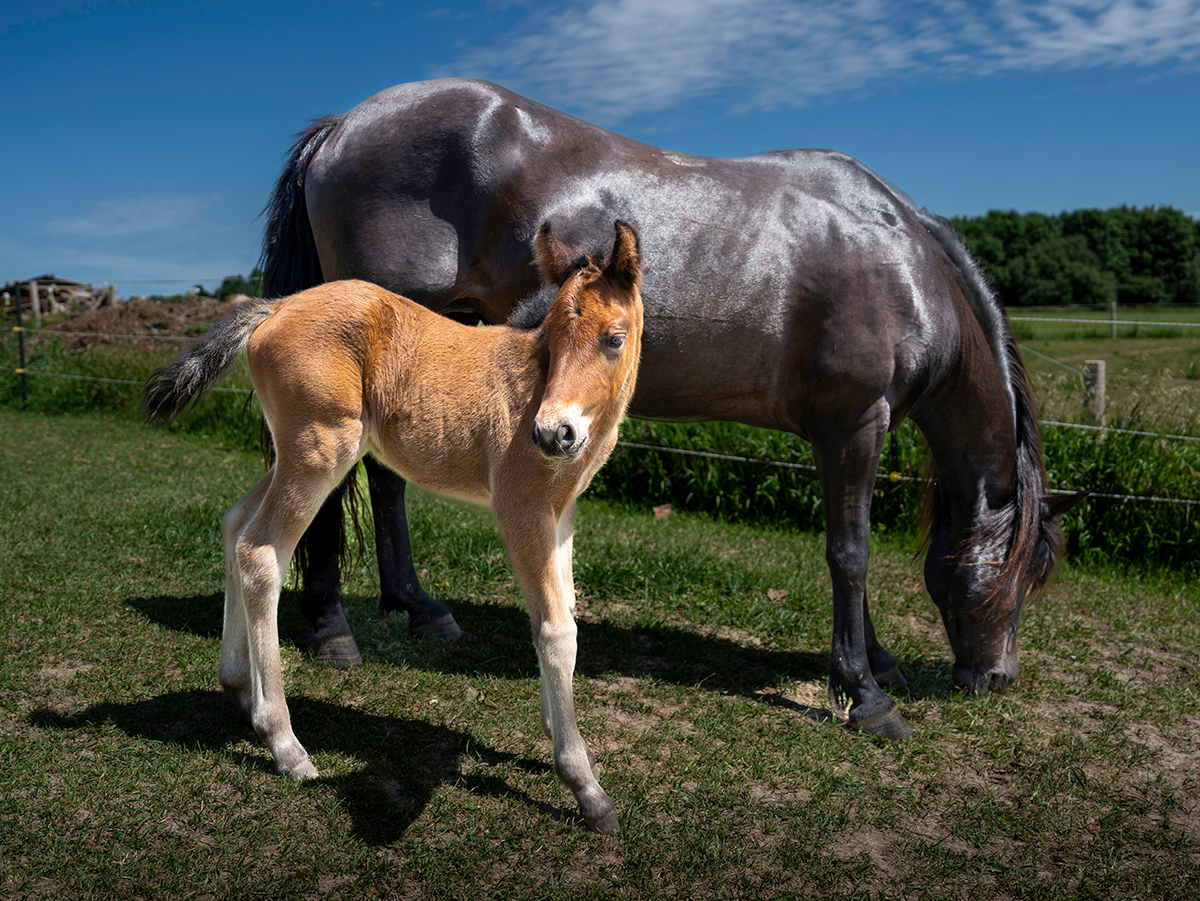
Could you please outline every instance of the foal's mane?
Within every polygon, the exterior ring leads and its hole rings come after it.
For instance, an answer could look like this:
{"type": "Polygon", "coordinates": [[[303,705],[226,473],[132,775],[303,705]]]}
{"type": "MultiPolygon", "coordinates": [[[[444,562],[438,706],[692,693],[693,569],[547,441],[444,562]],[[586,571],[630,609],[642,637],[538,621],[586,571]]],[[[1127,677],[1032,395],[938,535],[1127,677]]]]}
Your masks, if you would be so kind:
{"type": "MultiPolygon", "coordinates": [[[[528,331],[538,328],[543,323],[562,287],[542,284],[537,290],[522,300],[510,314],[505,324],[513,328],[528,331]]],[[[580,255],[571,261],[566,268],[567,273],[563,286],[578,272],[586,270],[602,271],[600,266],[590,255],[580,255]]]]}

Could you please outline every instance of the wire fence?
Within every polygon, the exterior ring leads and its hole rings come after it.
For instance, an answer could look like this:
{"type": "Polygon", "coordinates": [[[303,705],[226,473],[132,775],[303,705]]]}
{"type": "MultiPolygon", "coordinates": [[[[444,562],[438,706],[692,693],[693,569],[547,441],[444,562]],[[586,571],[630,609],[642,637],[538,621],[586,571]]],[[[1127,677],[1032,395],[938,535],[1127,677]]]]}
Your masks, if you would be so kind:
{"type": "MultiPolygon", "coordinates": [[[[770,467],[817,472],[816,465],[778,460],[631,442],[618,441],[618,447],[689,456],[719,461],[755,464],[770,467]]],[[[152,340],[194,343],[199,336],[175,336],[152,334],[124,334],[68,331],[49,328],[34,328],[14,326],[13,331],[19,333],[48,333],[52,335],[103,338],[107,340],[152,340]]],[[[1200,437],[1040,419],[1039,425],[1045,427],[1130,435],[1177,441],[1200,443],[1200,437]]],[[[144,384],[142,380],[118,379],[33,370],[20,365],[13,370],[18,375],[137,386],[144,384]]],[[[1200,506],[1200,499],[1163,497],[1091,492],[1090,497],[1160,504],[1200,506]]],[[[1023,351],[1082,377],[1083,371],[1025,345],[1020,345],[1023,351]]],[[[891,482],[926,482],[930,480],[891,471],[877,474],[876,480],[891,482]]],[[[1106,326],[1110,320],[1065,320],[1034,317],[1010,317],[1012,321],[1093,323],[1106,326]]],[[[1156,380],[1200,386],[1199,380],[1130,376],[1129,379],[1152,381],[1156,380]]],[[[1162,323],[1142,321],[1117,323],[1127,325],[1178,325],[1186,327],[1200,327],[1200,323],[1162,323]]],[[[210,390],[224,393],[248,395],[253,393],[252,389],[219,387],[210,390]]],[[[1078,492],[1072,489],[1052,489],[1051,494],[1072,495],[1078,492]]]]}
{"type": "Polygon", "coordinates": [[[1036,323],[1056,323],[1071,324],[1075,326],[1096,327],[1108,326],[1159,327],[1200,328],[1200,322],[1181,322],[1146,320],[1121,320],[1106,318],[1096,318],[1092,319],[1076,318],[1028,317],[1008,316],[1009,322],[1036,323]]]}

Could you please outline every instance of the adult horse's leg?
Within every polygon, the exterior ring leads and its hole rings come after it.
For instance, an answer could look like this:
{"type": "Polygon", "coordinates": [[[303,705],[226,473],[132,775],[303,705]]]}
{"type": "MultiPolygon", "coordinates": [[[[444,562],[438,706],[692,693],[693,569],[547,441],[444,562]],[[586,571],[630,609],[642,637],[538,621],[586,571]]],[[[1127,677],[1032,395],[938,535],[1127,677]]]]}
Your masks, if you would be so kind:
{"type": "MultiPolygon", "coordinates": [[[[381,611],[403,610],[409,613],[409,634],[431,640],[448,640],[460,638],[462,633],[448,608],[425,593],[421,587],[413,566],[404,501],[404,481],[368,456],[365,460],[375,526],[375,537],[381,584],[381,611]]],[[[301,611],[313,626],[306,644],[317,662],[337,668],[344,668],[362,663],[362,658],[344,611],[340,574],[339,555],[343,540],[344,518],[342,497],[354,475],[353,471],[345,483],[326,500],[304,536],[308,565],[301,600],[301,611]]]]}
{"type": "Polygon", "coordinates": [[[307,564],[300,605],[302,613],[312,625],[312,631],[305,643],[317,662],[336,668],[344,668],[362,663],[362,658],[344,611],[340,577],[339,553],[343,543],[343,498],[348,482],[344,483],[325,500],[304,536],[307,564]]]}
{"type": "Polygon", "coordinates": [[[433,641],[458,639],[463,635],[449,608],[428,595],[421,586],[413,563],[404,496],[406,483],[403,479],[368,456],[365,461],[375,526],[375,538],[381,585],[381,612],[402,610],[408,613],[408,630],[411,635],[433,641]]]}
{"type": "Polygon", "coordinates": [[[873,677],[878,685],[896,688],[906,688],[907,682],[894,656],[883,647],[878,640],[870,615],[866,596],[864,592],[863,603],[863,611],[865,644],[873,677]]]}
{"type": "Polygon", "coordinates": [[[825,422],[811,432],[820,469],[827,529],[827,559],[832,579],[834,624],[831,654],[829,696],[835,712],[844,711],[848,727],[895,739],[911,736],[911,729],[890,698],[882,692],[873,676],[867,638],[866,582],[869,553],[869,521],[874,479],[888,423],[889,410],[886,403],[880,399],[852,429],[825,422]]]}

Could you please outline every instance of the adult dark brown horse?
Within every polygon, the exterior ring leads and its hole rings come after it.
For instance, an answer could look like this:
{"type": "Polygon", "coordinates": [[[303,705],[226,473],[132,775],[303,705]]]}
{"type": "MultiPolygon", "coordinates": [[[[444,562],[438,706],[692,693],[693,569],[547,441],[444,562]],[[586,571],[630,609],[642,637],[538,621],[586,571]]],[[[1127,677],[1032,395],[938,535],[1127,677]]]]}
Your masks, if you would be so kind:
{"type": "MultiPolygon", "coordinates": [[[[319,120],[298,138],[271,200],[264,253],[264,286],[270,294],[291,293],[324,280],[363,278],[413,298],[437,312],[499,322],[538,285],[528,240],[545,220],[570,247],[603,249],[615,218],[633,223],[643,241],[645,325],[642,364],[630,415],[665,420],[729,420],[797,433],[813,443],[823,489],[834,606],[830,696],[851,727],[900,738],[912,731],[878,684],[904,682],[894,659],[878,642],[866,603],[870,502],[886,433],[910,416],[928,439],[935,469],[925,577],[955,653],[954,680],[972,693],[1004,689],[1017,675],[1016,635],[1021,601],[1044,583],[1061,553],[1060,505],[1048,500],[1041,447],[1025,374],[1001,307],[958,234],[855,160],[834,152],[798,149],[727,161],[672,153],[616,135],[487,83],[454,79],[403,85],[379,93],[344,115],[319,120]]],[[[437,637],[459,634],[448,609],[422,592],[412,567],[401,481],[369,467],[384,609],[407,609],[414,633],[437,637]]],[[[304,609],[314,623],[317,652],[347,663],[358,655],[341,609],[336,560],[342,512],[328,504],[312,528],[304,609]]]]}

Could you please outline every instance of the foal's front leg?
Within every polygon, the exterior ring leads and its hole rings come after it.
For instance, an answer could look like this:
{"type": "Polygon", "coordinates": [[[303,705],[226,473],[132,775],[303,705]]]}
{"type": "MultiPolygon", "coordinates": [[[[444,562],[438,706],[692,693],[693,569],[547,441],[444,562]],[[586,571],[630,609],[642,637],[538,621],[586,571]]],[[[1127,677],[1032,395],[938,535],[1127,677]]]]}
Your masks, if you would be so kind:
{"type": "Polygon", "coordinates": [[[574,508],[573,502],[560,520],[549,507],[540,510],[494,505],[493,511],[527,602],[540,669],[543,727],[553,741],[555,773],[574,794],[586,823],[598,832],[611,833],[620,829],[614,806],[593,773],[594,757],[580,736],[574,708],[572,684],[575,664],[577,628],[572,613],[574,598],[569,559],[564,565],[563,554],[570,555],[574,508]]]}

